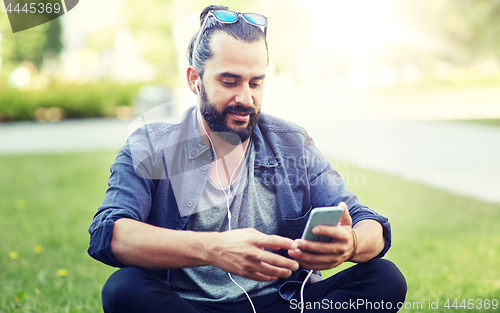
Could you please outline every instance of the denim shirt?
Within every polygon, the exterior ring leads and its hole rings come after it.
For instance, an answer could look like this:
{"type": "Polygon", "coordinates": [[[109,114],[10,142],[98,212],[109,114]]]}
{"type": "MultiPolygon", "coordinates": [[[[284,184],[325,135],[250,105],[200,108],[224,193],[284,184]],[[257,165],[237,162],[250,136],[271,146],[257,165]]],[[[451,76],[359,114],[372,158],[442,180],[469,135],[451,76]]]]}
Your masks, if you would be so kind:
{"type": "MultiPolygon", "coordinates": [[[[160,227],[182,231],[200,198],[209,176],[214,153],[203,141],[199,134],[195,107],[188,109],[177,123],[152,123],[140,128],[133,133],[118,153],[110,169],[111,173],[106,194],[89,228],[90,238],[88,253],[94,258],[106,264],[117,267],[125,267],[113,257],[110,246],[114,222],[121,218],[129,218],[160,227]]],[[[390,247],[391,241],[390,224],[387,219],[359,202],[355,194],[345,188],[344,180],[327,159],[316,147],[304,129],[292,123],[261,113],[258,125],[252,135],[256,153],[254,168],[255,177],[276,194],[278,213],[278,235],[293,239],[300,238],[312,208],[338,205],[341,201],[347,204],[354,225],[364,219],[376,220],[382,225],[385,242],[384,250],[376,257],[383,257],[390,247]]],[[[288,301],[300,287],[301,282],[305,277],[305,269],[301,268],[286,279],[280,279],[280,295],[288,301]]],[[[168,270],[154,271],[168,283],[168,270]]],[[[276,252],[289,258],[286,249],[276,252]]]]}

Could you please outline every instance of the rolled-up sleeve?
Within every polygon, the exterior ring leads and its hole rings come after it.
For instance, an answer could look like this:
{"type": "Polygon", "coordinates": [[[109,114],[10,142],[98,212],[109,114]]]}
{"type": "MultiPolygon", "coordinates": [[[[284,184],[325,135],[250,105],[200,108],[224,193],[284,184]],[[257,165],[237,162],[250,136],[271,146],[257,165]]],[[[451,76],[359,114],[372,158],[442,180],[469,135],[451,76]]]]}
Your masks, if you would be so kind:
{"type": "Polygon", "coordinates": [[[155,190],[155,183],[152,179],[147,178],[147,174],[150,170],[147,165],[152,163],[144,160],[139,162],[134,160],[130,147],[130,137],[127,142],[119,151],[110,169],[110,176],[108,182],[108,187],[104,198],[95,215],[89,228],[90,240],[88,251],[89,255],[98,260],[106,264],[116,267],[125,267],[115,259],[111,250],[111,242],[113,231],[114,222],[119,219],[124,218],[128,218],[143,222],[147,220],[151,207],[152,200],[155,190]]]}

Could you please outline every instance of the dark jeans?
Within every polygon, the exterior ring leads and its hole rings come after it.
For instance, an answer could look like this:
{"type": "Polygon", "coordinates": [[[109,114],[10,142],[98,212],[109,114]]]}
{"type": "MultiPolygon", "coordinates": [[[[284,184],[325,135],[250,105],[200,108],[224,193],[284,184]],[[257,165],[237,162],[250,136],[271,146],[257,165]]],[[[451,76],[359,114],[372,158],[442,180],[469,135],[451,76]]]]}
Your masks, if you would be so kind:
{"type": "MultiPolygon", "coordinates": [[[[396,312],[401,307],[406,295],[407,286],[404,277],[397,267],[390,261],[382,259],[373,259],[365,263],[358,264],[322,281],[306,286],[304,292],[305,312],[396,312]]],[[[148,270],[134,267],[127,267],[113,273],[104,286],[102,293],[103,308],[105,313],[123,313],[132,312],[159,313],[236,312],[253,312],[249,300],[232,303],[219,303],[192,301],[183,299],[175,292],[171,290],[165,282],[148,270]]],[[[276,293],[251,299],[258,313],[265,312],[279,313],[284,312],[300,312],[300,293],[298,290],[291,301],[284,300],[276,293]]]]}

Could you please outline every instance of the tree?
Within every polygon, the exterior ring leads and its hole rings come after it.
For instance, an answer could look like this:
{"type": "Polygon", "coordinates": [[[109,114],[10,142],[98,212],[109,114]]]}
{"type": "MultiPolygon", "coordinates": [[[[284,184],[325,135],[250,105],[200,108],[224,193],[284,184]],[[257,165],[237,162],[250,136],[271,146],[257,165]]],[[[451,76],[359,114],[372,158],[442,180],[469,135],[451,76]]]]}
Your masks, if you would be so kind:
{"type": "Polygon", "coordinates": [[[33,28],[21,32],[13,33],[9,30],[5,30],[5,22],[0,26],[2,32],[1,51],[2,61],[3,65],[10,65],[15,66],[20,63],[26,61],[32,62],[37,68],[41,67],[45,56],[54,57],[58,56],[62,48],[61,34],[62,30],[59,18],[33,28]]]}
{"type": "Polygon", "coordinates": [[[497,19],[500,14],[500,0],[435,0],[431,1],[411,0],[392,0],[407,25],[414,29],[418,29],[448,45],[453,49],[459,52],[450,61],[457,63],[468,63],[490,57],[500,58],[500,24],[497,19]]]}

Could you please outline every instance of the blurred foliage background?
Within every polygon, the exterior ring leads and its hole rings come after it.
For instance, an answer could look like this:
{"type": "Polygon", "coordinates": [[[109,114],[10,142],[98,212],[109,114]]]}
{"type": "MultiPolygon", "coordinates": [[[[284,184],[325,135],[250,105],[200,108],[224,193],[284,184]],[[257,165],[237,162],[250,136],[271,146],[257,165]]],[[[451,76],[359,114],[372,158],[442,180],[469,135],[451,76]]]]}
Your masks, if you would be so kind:
{"type": "MultiPolygon", "coordinates": [[[[248,0],[219,1],[235,11],[252,11],[262,13],[269,18],[268,39],[271,59],[266,97],[274,102],[282,103],[313,101],[318,109],[326,106],[333,101],[341,105],[355,105],[354,97],[367,94],[394,94],[441,88],[467,88],[473,86],[488,86],[494,88],[485,102],[500,101],[496,93],[500,80],[500,25],[497,18],[500,13],[500,0],[439,0],[431,1],[403,0],[351,1],[299,0],[248,0]],[[325,87],[331,92],[324,96],[325,87]]],[[[142,85],[152,85],[171,90],[173,99],[190,94],[185,86],[186,46],[199,27],[199,11],[213,1],[197,0],[115,0],[104,3],[94,0],[87,0],[60,18],[25,31],[12,34],[5,6],[0,7],[0,121],[33,120],[55,120],[59,118],[108,117],[132,118],[135,112],[130,108],[142,85]],[[51,108],[56,117],[48,118],[45,113],[51,108]]],[[[274,110],[281,110],[279,103],[274,110]]]]}

